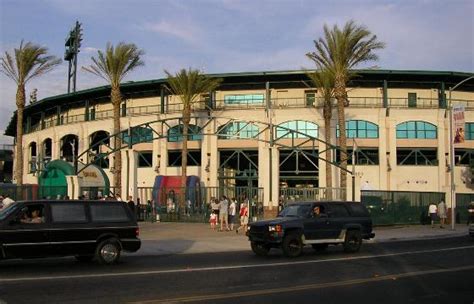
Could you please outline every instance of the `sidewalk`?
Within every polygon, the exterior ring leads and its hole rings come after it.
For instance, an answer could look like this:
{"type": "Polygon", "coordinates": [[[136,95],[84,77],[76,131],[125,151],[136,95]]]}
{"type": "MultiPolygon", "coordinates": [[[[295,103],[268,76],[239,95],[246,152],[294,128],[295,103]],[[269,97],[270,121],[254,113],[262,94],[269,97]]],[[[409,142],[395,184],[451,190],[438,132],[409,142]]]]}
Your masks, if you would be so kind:
{"type": "MultiPolygon", "coordinates": [[[[236,234],[235,231],[227,232],[220,232],[210,229],[208,224],[200,223],[173,223],[169,222],[159,223],[146,223],[142,222],[140,224],[140,237],[142,241],[142,247],[137,253],[141,255],[156,255],[179,254],[200,253],[227,252],[249,250],[250,246],[247,238],[243,232],[236,234]]],[[[369,242],[388,242],[408,240],[427,239],[463,236],[468,237],[468,226],[464,225],[456,225],[455,230],[451,230],[450,226],[442,229],[438,226],[432,229],[430,225],[422,226],[417,224],[412,226],[401,226],[375,227],[374,230],[376,237],[369,242]]]]}

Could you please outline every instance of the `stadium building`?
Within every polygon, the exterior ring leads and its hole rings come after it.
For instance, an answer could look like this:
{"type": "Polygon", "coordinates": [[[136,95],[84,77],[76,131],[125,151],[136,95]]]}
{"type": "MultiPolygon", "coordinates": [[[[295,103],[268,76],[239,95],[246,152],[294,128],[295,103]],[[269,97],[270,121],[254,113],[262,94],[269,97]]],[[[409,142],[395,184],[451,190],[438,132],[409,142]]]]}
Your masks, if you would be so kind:
{"type": "MultiPolygon", "coordinates": [[[[449,93],[449,89],[473,74],[458,72],[379,70],[358,70],[358,76],[348,84],[348,104],[346,111],[347,144],[350,158],[347,189],[338,189],[340,170],[336,165],[342,155],[337,148],[337,112],[334,108],[331,129],[331,144],[326,143],[324,137],[323,101],[304,71],[290,71],[211,74],[223,80],[218,90],[202,96],[201,101],[195,104],[189,131],[188,175],[196,178],[200,186],[234,196],[242,195],[256,197],[266,210],[274,210],[280,199],[315,199],[352,197],[354,181],[354,199],[361,200],[361,191],[436,193],[450,204],[451,175],[453,171],[459,201],[471,199],[474,187],[472,167],[474,163],[474,80],[467,81],[449,93]],[[450,137],[449,102],[465,105],[465,141],[455,145],[455,168],[450,167],[450,137]],[[334,188],[328,189],[326,183],[326,166],[331,166],[334,188]],[[325,162],[325,149],[330,149],[336,164],[325,162]]],[[[84,193],[108,192],[113,184],[113,136],[121,136],[124,146],[121,150],[122,160],[122,198],[131,195],[145,200],[152,199],[153,188],[158,183],[181,175],[182,106],[178,97],[170,94],[165,79],[123,83],[122,88],[124,99],[121,109],[122,134],[114,134],[109,85],[72,93],[49,97],[27,106],[25,112],[23,146],[24,162],[24,183],[38,184],[44,195],[67,195],[77,197],[84,193]],[[76,169],[73,164],[76,159],[79,164],[76,169]]],[[[13,116],[5,135],[15,136],[16,117],[13,116]]]]}

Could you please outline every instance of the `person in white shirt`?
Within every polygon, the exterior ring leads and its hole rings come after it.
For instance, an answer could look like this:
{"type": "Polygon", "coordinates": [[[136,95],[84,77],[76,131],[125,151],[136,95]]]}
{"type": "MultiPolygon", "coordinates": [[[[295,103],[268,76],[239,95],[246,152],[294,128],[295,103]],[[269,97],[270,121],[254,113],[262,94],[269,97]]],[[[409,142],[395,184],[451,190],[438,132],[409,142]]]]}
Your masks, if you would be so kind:
{"type": "Polygon", "coordinates": [[[6,195],[5,195],[3,200],[2,202],[3,206],[3,210],[4,209],[9,205],[15,202],[14,200],[10,198],[8,194],[6,195]]]}
{"type": "Polygon", "coordinates": [[[236,212],[236,199],[234,198],[232,198],[231,201],[229,208],[229,218],[230,230],[233,231],[235,218],[236,212]]]}
{"type": "Polygon", "coordinates": [[[430,218],[431,218],[431,227],[434,228],[434,223],[437,217],[437,208],[436,204],[432,203],[429,206],[429,210],[428,210],[430,218]]]}

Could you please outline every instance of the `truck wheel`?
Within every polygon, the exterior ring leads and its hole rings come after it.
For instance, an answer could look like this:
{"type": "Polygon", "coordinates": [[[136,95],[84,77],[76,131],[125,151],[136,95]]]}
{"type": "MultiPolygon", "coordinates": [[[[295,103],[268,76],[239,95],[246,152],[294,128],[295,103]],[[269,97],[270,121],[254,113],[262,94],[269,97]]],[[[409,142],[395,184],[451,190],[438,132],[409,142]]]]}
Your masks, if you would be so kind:
{"type": "Polygon", "coordinates": [[[109,265],[115,263],[119,260],[121,252],[121,248],[120,244],[118,240],[114,238],[110,238],[101,242],[97,247],[96,251],[96,255],[97,261],[101,264],[109,265]]]}
{"type": "Polygon", "coordinates": [[[259,256],[267,256],[270,249],[271,248],[267,245],[261,243],[255,242],[251,242],[251,248],[254,253],[259,256]]]}
{"type": "Polygon", "coordinates": [[[343,247],[344,247],[344,251],[349,253],[358,252],[360,248],[362,243],[362,239],[361,232],[356,230],[350,230],[346,232],[346,234],[345,239],[343,247]]]}
{"type": "Polygon", "coordinates": [[[316,251],[318,252],[322,252],[326,250],[327,250],[328,246],[328,244],[312,244],[312,248],[316,251]]]}
{"type": "Polygon", "coordinates": [[[301,234],[299,233],[294,232],[289,234],[283,239],[282,248],[284,255],[288,257],[297,257],[302,254],[303,244],[301,238],[301,234]]]}

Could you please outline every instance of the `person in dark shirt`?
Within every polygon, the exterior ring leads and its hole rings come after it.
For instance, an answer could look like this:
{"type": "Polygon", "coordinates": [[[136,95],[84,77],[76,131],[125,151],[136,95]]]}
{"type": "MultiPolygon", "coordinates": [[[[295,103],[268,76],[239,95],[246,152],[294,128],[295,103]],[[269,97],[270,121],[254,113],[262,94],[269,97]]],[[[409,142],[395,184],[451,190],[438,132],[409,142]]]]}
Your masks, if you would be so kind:
{"type": "Polygon", "coordinates": [[[135,217],[135,204],[133,200],[132,196],[129,196],[129,198],[128,203],[127,203],[130,209],[134,215],[135,217]]]}

